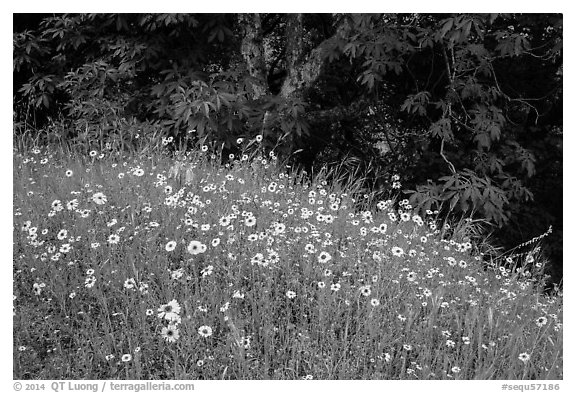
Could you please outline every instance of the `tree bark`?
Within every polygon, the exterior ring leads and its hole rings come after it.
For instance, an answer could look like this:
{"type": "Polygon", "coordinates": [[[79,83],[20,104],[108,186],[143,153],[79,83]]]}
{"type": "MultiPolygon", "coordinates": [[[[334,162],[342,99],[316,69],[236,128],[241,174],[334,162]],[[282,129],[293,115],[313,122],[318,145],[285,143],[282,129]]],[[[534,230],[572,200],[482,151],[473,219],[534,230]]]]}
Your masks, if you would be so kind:
{"type": "MultiPolygon", "coordinates": [[[[285,51],[287,74],[278,95],[286,99],[297,98],[301,99],[306,91],[317,81],[321,74],[325,61],[324,51],[325,44],[334,37],[330,37],[306,54],[303,21],[303,14],[287,14],[285,35],[286,43],[285,51]]],[[[268,70],[264,55],[263,33],[261,19],[259,14],[239,14],[239,23],[242,29],[242,37],[241,52],[249,74],[253,80],[253,98],[258,99],[263,96],[271,94],[267,81],[268,70]]],[[[271,113],[267,110],[263,118],[262,129],[264,135],[270,127],[271,113]]],[[[340,25],[336,34],[342,34],[348,25],[345,20],[340,25]]],[[[334,114],[339,110],[335,109],[334,114]]]]}
{"type": "Polygon", "coordinates": [[[238,18],[243,34],[241,49],[241,53],[247,67],[248,73],[253,79],[253,98],[258,99],[263,96],[269,94],[269,88],[267,82],[267,69],[264,57],[263,38],[260,14],[239,14],[238,18]]]}
{"type": "MultiPolygon", "coordinates": [[[[287,76],[282,85],[279,95],[285,98],[299,96],[317,80],[321,73],[324,62],[322,43],[313,49],[307,56],[304,52],[304,39],[303,14],[286,14],[287,19],[285,35],[286,39],[286,54],[287,76]]],[[[243,34],[241,52],[249,74],[254,80],[254,98],[258,99],[262,96],[270,93],[266,77],[268,71],[264,57],[263,38],[261,19],[259,14],[239,14],[239,21],[243,34]]]]}
{"type": "Polygon", "coordinates": [[[304,31],[302,23],[303,19],[303,14],[289,14],[286,27],[286,50],[287,76],[281,88],[280,95],[285,98],[295,96],[301,96],[304,90],[310,87],[319,78],[324,62],[322,44],[313,49],[308,56],[304,56],[304,31]]]}

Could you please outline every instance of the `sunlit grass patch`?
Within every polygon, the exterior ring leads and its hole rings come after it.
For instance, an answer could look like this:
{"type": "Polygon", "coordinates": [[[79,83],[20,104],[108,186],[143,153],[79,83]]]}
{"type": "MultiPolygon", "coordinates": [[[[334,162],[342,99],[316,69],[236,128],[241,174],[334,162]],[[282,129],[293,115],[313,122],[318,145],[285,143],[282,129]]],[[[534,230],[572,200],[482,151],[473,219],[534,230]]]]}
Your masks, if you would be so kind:
{"type": "Polygon", "coordinates": [[[486,265],[469,241],[443,240],[433,212],[422,217],[414,213],[407,202],[380,201],[373,210],[362,210],[353,192],[318,180],[311,183],[279,170],[274,160],[243,161],[227,167],[213,165],[202,155],[189,158],[186,168],[194,173],[190,181],[170,174],[174,161],[162,156],[124,160],[110,156],[60,157],[41,152],[14,156],[14,378],[21,378],[234,379],[398,379],[562,379],[562,296],[540,295],[536,250],[516,268],[486,265]]]}

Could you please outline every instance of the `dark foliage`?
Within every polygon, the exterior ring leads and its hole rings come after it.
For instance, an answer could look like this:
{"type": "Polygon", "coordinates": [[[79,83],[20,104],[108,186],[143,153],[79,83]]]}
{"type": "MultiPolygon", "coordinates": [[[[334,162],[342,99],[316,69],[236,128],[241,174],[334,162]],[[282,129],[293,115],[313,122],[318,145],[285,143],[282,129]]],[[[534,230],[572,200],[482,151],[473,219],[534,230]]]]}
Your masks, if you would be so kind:
{"type": "Polygon", "coordinates": [[[510,248],[553,227],[554,231],[547,245],[557,281],[562,273],[562,16],[554,14],[376,14],[364,15],[330,14],[102,14],[54,15],[14,14],[14,87],[15,137],[40,129],[35,137],[93,148],[106,144],[121,149],[137,149],[136,144],[172,135],[181,149],[207,143],[235,152],[237,138],[263,135],[265,144],[286,159],[311,171],[326,165],[337,165],[343,177],[363,175],[369,192],[389,188],[391,174],[399,173],[412,205],[420,210],[437,209],[445,216],[485,219],[501,245],[510,248]]]}

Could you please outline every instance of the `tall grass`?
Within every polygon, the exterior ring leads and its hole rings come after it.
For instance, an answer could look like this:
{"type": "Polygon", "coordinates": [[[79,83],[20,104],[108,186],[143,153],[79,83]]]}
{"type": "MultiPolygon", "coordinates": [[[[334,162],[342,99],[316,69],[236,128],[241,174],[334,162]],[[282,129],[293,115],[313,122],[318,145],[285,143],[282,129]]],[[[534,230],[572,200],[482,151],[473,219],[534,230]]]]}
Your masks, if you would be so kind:
{"type": "Polygon", "coordinates": [[[39,150],[14,153],[14,378],[71,379],[562,379],[562,295],[543,296],[539,272],[543,267],[536,248],[503,264],[486,265],[466,239],[445,240],[433,214],[419,218],[403,200],[398,212],[391,201],[380,201],[374,211],[363,210],[356,185],[329,184],[319,177],[309,184],[293,173],[283,171],[273,158],[236,161],[227,167],[213,164],[209,152],[190,155],[185,160],[195,175],[190,183],[168,177],[174,160],[160,154],[126,159],[108,153],[82,156],[39,150]]]}

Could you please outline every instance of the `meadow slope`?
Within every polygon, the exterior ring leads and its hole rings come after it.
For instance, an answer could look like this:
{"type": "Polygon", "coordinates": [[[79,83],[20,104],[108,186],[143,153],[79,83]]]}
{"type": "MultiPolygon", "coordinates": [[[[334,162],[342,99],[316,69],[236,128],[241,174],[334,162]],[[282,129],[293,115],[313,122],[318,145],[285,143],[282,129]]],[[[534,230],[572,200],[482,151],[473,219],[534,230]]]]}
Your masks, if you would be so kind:
{"type": "Polygon", "coordinates": [[[562,295],[544,296],[539,291],[542,263],[536,246],[512,258],[519,271],[499,263],[487,267],[461,232],[451,239],[443,239],[433,213],[420,218],[406,202],[376,201],[372,210],[364,210],[349,190],[331,185],[319,178],[310,183],[279,169],[273,159],[256,159],[226,167],[209,164],[208,153],[198,153],[188,158],[191,176],[188,184],[179,176],[168,178],[173,161],[160,155],[125,160],[110,154],[67,156],[40,149],[14,153],[13,308],[14,379],[440,379],[562,379],[562,295]]]}

